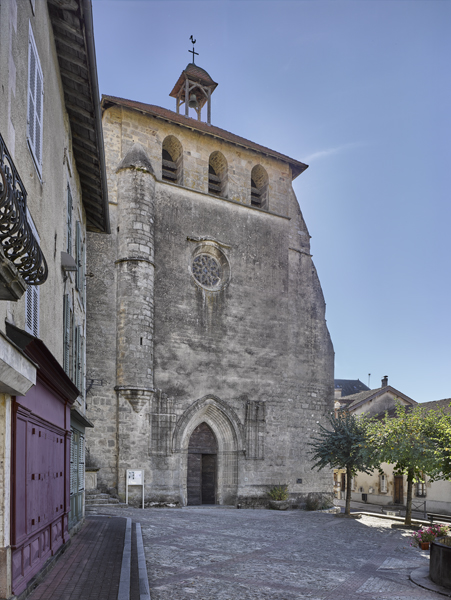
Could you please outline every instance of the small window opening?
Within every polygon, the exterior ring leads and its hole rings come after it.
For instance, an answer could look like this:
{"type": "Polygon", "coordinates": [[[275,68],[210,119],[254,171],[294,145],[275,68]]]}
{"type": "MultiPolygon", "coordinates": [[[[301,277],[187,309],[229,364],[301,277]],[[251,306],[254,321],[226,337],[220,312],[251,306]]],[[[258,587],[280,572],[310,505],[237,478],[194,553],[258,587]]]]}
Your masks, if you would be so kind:
{"type": "Polygon", "coordinates": [[[162,153],[162,179],[173,183],[182,184],[182,159],[183,153],[181,143],[173,136],[167,136],[163,142],[162,153]]]}
{"type": "Polygon", "coordinates": [[[416,482],[416,496],[419,497],[426,497],[426,482],[423,480],[416,482]]]}
{"type": "Polygon", "coordinates": [[[251,175],[251,205],[268,211],[268,176],[264,168],[260,165],[256,165],[252,170],[251,175]]]}
{"type": "Polygon", "coordinates": [[[227,197],[227,175],[228,167],[226,159],[220,152],[217,151],[210,154],[209,165],[208,192],[212,194],[223,197],[227,197]]]}

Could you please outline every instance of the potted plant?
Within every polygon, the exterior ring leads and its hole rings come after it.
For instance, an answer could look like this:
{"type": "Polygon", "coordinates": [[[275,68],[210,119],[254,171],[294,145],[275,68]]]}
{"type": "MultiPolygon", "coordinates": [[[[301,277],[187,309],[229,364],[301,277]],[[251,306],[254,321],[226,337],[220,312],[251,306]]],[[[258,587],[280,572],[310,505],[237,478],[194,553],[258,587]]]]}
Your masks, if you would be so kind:
{"type": "Polygon", "coordinates": [[[446,535],[449,529],[446,525],[434,524],[429,527],[425,528],[421,528],[412,534],[412,538],[411,545],[420,547],[423,550],[428,550],[431,542],[435,540],[437,537],[446,535]]]}
{"type": "Polygon", "coordinates": [[[288,486],[279,484],[279,485],[274,486],[269,490],[268,494],[270,498],[269,507],[275,510],[287,510],[289,507],[289,500],[288,502],[289,495],[288,490],[288,486]]]}

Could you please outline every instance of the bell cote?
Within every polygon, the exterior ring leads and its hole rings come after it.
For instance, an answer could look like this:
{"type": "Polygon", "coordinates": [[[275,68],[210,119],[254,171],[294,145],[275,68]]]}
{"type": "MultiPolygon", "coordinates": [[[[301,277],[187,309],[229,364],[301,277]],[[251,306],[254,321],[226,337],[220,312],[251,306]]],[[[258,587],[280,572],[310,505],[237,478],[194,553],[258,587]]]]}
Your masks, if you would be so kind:
{"type": "Polygon", "coordinates": [[[179,115],[181,105],[185,103],[185,116],[189,117],[189,108],[193,108],[197,114],[197,119],[201,122],[201,112],[204,105],[207,104],[207,123],[211,125],[211,95],[218,84],[214,82],[207,72],[193,62],[189,64],[181,74],[169,96],[176,98],[176,111],[179,115]]]}

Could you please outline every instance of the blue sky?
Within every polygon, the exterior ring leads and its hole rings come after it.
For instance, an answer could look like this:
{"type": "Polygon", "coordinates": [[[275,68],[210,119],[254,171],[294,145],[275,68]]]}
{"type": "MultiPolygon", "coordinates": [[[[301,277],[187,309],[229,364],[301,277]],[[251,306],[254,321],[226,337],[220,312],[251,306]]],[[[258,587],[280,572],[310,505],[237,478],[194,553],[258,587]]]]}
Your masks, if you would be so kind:
{"type": "Polygon", "coordinates": [[[310,168],[295,180],[294,188],[312,238],[311,247],[327,304],[326,316],[336,352],[335,377],[360,380],[374,388],[386,374],[391,385],[419,402],[451,397],[451,280],[450,276],[451,170],[451,82],[449,60],[451,53],[451,2],[446,0],[260,1],[173,1],[93,0],[95,36],[100,92],[175,109],[175,100],[168,95],[180,74],[191,59],[189,36],[196,38],[197,61],[219,84],[212,98],[212,124],[308,163],[310,168]]]}

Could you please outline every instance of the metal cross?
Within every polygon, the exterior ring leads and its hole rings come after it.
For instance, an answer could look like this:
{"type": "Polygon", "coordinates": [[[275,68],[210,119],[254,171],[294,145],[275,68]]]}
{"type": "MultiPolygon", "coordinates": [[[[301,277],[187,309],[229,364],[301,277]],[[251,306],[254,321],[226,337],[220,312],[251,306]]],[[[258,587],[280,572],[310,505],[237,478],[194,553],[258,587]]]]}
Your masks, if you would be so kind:
{"type": "Polygon", "coordinates": [[[188,51],[193,54],[193,64],[195,64],[195,55],[199,55],[199,53],[195,52],[194,47],[195,42],[196,44],[196,40],[192,38],[194,37],[191,34],[190,39],[193,44],[193,49],[188,51]]]}

